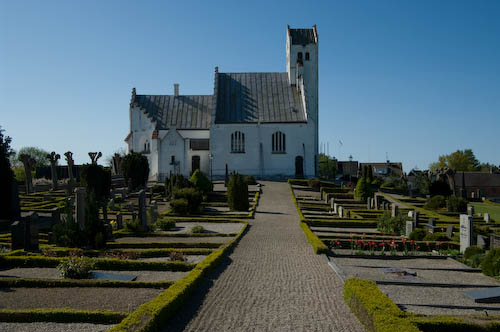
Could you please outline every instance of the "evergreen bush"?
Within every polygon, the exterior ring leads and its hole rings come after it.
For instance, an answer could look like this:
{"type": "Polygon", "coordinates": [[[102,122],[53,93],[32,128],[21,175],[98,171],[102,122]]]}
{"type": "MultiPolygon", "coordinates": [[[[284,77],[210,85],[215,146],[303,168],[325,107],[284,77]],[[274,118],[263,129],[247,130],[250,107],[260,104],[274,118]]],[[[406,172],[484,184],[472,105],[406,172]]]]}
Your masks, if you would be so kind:
{"type": "Polygon", "coordinates": [[[170,206],[173,213],[181,215],[185,215],[189,213],[189,205],[187,200],[183,198],[179,198],[181,199],[174,199],[170,201],[170,206]]]}
{"type": "Polygon", "coordinates": [[[464,253],[464,258],[467,259],[471,258],[474,255],[486,253],[484,249],[477,246],[471,246],[467,248],[466,249],[464,253]]]}
{"type": "Polygon", "coordinates": [[[358,181],[356,185],[355,192],[355,197],[360,200],[366,202],[367,198],[372,196],[372,193],[371,184],[368,182],[366,177],[361,177],[358,181]]]}
{"type": "Polygon", "coordinates": [[[212,191],[213,189],[213,185],[206,175],[202,173],[198,168],[192,175],[189,181],[193,186],[195,188],[203,194],[205,195],[212,191]]]}
{"type": "Polygon", "coordinates": [[[441,232],[434,232],[436,233],[432,233],[426,234],[426,235],[423,239],[423,241],[433,242],[442,241],[447,241],[449,240],[445,233],[441,232]]]}
{"type": "Polygon", "coordinates": [[[173,228],[176,227],[176,223],[175,220],[171,219],[167,219],[161,218],[156,221],[155,226],[160,229],[165,231],[173,228]]]}
{"type": "Polygon", "coordinates": [[[136,219],[128,219],[124,221],[124,229],[128,232],[144,232],[144,230],[138,218],[134,218],[136,219]]]}
{"type": "Polygon", "coordinates": [[[411,240],[418,241],[422,241],[425,237],[427,234],[427,232],[423,229],[419,228],[415,228],[410,234],[409,239],[411,240]]]}
{"type": "Polygon", "coordinates": [[[165,185],[160,184],[156,184],[151,188],[151,192],[154,194],[165,196],[165,189],[166,191],[165,185]]]}
{"type": "Polygon", "coordinates": [[[63,278],[78,279],[85,279],[90,278],[91,274],[91,270],[95,268],[95,260],[87,257],[82,257],[72,256],[62,261],[57,267],[60,273],[63,278]]]}
{"type": "Polygon", "coordinates": [[[446,197],[451,196],[452,192],[447,182],[440,180],[436,180],[429,185],[429,192],[431,196],[441,195],[446,197]]]}
{"type": "Polygon", "coordinates": [[[446,206],[449,212],[458,212],[463,213],[467,212],[467,203],[468,203],[466,199],[460,197],[450,196],[446,202],[446,206]]]}
{"type": "Polygon", "coordinates": [[[440,195],[436,195],[427,201],[423,207],[424,208],[428,210],[435,210],[440,209],[445,207],[447,203],[446,204],[446,199],[444,196],[440,195]]]}
{"type": "Polygon", "coordinates": [[[204,227],[200,225],[196,225],[192,227],[191,232],[191,233],[195,234],[204,233],[205,231],[204,227]]]}
{"type": "Polygon", "coordinates": [[[481,264],[481,267],[484,274],[488,276],[498,276],[500,272],[500,248],[496,248],[490,250],[481,264]]]}
{"type": "Polygon", "coordinates": [[[67,204],[65,210],[65,215],[62,219],[60,223],[54,225],[53,229],[52,238],[56,245],[60,247],[78,247],[82,245],[82,235],[78,224],[75,222],[73,214],[73,208],[72,204],[67,204]]]}
{"type": "Polygon", "coordinates": [[[395,217],[391,217],[391,211],[386,211],[377,219],[377,229],[383,232],[388,233],[393,233],[399,235],[403,233],[405,228],[406,223],[406,219],[403,214],[399,214],[395,217]]]}
{"type": "Polygon", "coordinates": [[[228,205],[231,211],[248,211],[249,206],[248,199],[248,184],[244,181],[243,176],[237,173],[232,173],[228,184],[227,191],[227,195],[228,205]]]}
{"type": "Polygon", "coordinates": [[[0,219],[11,220],[13,219],[12,202],[13,202],[12,191],[12,187],[14,179],[14,174],[12,170],[9,157],[13,154],[13,152],[10,146],[11,140],[10,136],[4,137],[3,132],[0,126],[0,200],[2,207],[0,210],[0,219]]]}
{"type": "MultiPolygon", "coordinates": [[[[194,188],[184,188],[180,189],[174,190],[173,195],[174,200],[183,199],[187,200],[187,204],[188,213],[196,213],[200,212],[200,206],[203,199],[200,192],[194,188]]],[[[176,204],[178,203],[180,202],[176,202],[176,204]]]]}
{"type": "Polygon", "coordinates": [[[123,158],[121,166],[121,170],[127,184],[131,190],[135,190],[142,187],[145,187],[148,179],[150,169],[147,157],[139,153],[133,152],[128,154],[123,158]]]}

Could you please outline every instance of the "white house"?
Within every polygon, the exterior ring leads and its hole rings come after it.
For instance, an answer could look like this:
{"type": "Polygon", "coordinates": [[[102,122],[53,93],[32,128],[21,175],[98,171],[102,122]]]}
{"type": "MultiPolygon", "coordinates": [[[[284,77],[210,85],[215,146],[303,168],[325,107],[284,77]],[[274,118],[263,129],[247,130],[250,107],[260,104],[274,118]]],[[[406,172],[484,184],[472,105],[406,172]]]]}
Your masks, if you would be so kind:
{"type": "Polygon", "coordinates": [[[318,34],[315,26],[311,29],[292,29],[287,26],[286,47],[286,72],[262,73],[222,73],[215,68],[214,95],[179,95],[179,86],[174,84],[174,95],[138,95],[133,88],[129,111],[130,121],[130,132],[126,139],[128,151],[140,152],[148,157],[150,168],[150,180],[162,181],[172,173],[181,173],[188,177],[196,168],[215,178],[224,177],[226,169],[263,178],[312,177],[316,174],[318,155],[318,34]]]}

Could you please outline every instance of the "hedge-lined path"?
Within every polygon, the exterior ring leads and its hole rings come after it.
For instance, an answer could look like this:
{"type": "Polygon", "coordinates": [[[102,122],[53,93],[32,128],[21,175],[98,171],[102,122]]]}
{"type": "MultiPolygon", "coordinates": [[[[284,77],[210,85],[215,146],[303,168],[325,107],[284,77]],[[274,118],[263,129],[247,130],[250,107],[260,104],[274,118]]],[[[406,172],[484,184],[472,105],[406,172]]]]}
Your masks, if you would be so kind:
{"type": "Polygon", "coordinates": [[[202,282],[201,286],[174,318],[164,327],[164,331],[365,331],[361,324],[345,304],[343,297],[343,284],[326,263],[321,256],[315,255],[302,230],[299,225],[299,217],[292,200],[289,185],[285,182],[263,182],[263,193],[254,220],[250,221],[250,228],[224,263],[213,275],[202,282]]]}

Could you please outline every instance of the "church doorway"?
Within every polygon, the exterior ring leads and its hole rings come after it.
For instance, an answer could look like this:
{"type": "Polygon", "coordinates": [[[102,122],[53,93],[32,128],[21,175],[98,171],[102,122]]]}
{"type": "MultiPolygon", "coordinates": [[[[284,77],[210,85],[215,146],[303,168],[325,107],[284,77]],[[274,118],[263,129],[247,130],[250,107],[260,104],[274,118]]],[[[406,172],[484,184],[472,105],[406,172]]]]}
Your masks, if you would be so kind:
{"type": "Polygon", "coordinates": [[[192,156],[192,163],[191,174],[193,173],[198,169],[200,169],[200,157],[198,156],[192,156]]]}
{"type": "Polygon", "coordinates": [[[297,156],[295,159],[295,176],[298,178],[302,178],[304,177],[303,164],[303,157],[301,156],[297,156]]]}

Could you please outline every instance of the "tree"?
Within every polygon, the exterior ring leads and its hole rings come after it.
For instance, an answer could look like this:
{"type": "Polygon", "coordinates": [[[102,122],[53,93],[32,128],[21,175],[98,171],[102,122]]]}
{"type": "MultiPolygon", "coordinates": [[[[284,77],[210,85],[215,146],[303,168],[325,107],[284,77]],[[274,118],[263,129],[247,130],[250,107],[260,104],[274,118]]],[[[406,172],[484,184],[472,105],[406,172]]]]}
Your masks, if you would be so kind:
{"type": "Polygon", "coordinates": [[[336,170],[335,161],[330,157],[322,153],[319,156],[319,174],[320,178],[329,179],[334,179],[335,177],[336,170]]]}
{"type": "Polygon", "coordinates": [[[0,126],[0,200],[2,203],[3,208],[0,211],[0,219],[4,219],[11,220],[13,216],[12,205],[13,200],[12,193],[12,187],[14,179],[14,175],[11,166],[9,158],[13,153],[13,152],[10,146],[11,140],[9,136],[4,137],[3,131],[0,126]]]}
{"type": "Polygon", "coordinates": [[[123,159],[121,166],[122,172],[126,182],[130,189],[134,190],[141,187],[145,187],[147,182],[150,170],[148,160],[144,155],[134,152],[129,153],[131,154],[126,155],[123,159]]]}
{"type": "Polygon", "coordinates": [[[480,164],[476,157],[471,149],[467,149],[463,150],[458,150],[448,155],[444,155],[440,156],[438,162],[432,163],[430,166],[431,171],[435,171],[440,168],[448,167],[456,171],[476,171],[480,170],[480,164]]]}
{"type": "Polygon", "coordinates": [[[372,192],[371,185],[367,177],[363,176],[358,180],[358,181],[356,185],[355,192],[355,197],[361,200],[362,201],[366,201],[368,197],[372,197],[372,192]]]}
{"type": "Polygon", "coordinates": [[[17,159],[22,154],[26,154],[30,156],[35,159],[35,167],[33,168],[44,166],[50,166],[50,163],[48,159],[47,160],[47,155],[50,154],[49,152],[37,147],[24,147],[17,151],[16,158],[17,159]]]}
{"type": "Polygon", "coordinates": [[[228,183],[227,196],[228,204],[231,211],[248,211],[249,206],[248,199],[248,185],[241,174],[233,173],[230,178],[228,183]]]}

